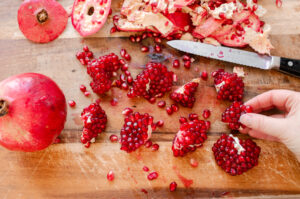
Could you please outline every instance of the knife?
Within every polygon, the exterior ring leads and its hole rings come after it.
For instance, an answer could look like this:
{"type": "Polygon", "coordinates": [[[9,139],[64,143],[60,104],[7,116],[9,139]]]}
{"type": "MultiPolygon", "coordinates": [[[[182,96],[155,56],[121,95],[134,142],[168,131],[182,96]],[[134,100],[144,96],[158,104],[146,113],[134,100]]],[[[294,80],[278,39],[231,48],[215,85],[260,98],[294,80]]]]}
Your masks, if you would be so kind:
{"type": "Polygon", "coordinates": [[[248,51],[231,48],[220,46],[216,46],[208,44],[197,42],[182,40],[173,40],[167,42],[168,45],[174,48],[188,53],[202,56],[219,60],[238,64],[257,68],[265,70],[275,69],[293,76],[300,78],[300,60],[286,58],[274,56],[262,55],[248,51]]]}

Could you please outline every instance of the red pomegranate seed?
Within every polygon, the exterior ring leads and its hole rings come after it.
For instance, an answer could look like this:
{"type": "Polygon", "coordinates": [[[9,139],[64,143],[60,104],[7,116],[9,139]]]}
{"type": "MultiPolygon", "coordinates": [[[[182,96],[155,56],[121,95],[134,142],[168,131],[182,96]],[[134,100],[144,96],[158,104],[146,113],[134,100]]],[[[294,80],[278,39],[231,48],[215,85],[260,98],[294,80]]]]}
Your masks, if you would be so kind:
{"type": "Polygon", "coordinates": [[[146,194],[148,194],[148,191],[144,189],[141,189],[141,193],[142,192],[146,194]]]}
{"type": "Polygon", "coordinates": [[[175,68],[179,68],[180,66],[180,61],[177,59],[176,58],[173,62],[173,67],[175,68]]]}
{"type": "Polygon", "coordinates": [[[156,43],[161,43],[162,41],[159,37],[155,37],[154,40],[156,43]]]}
{"type": "Polygon", "coordinates": [[[172,104],[171,107],[173,112],[177,112],[179,109],[179,108],[176,104],[172,104]]]}
{"type": "Polygon", "coordinates": [[[152,172],[150,173],[149,173],[147,177],[149,181],[150,180],[153,180],[158,178],[158,173],[156,172],[152,172]]]}
{"type": "Polygon", "coordinates": [[[122,83],[126,81],[126,76],[123,74],[120,75],[120,80],[122,83]]]}
{"type": "Polygon", "coordinates": [[[121,57],[123,57],[124,58],[127,53],[128,52],[124,49],[121,49],[120,53],[121,57]]]}
{"type": "Polygon", "coordinates": [[[131,59],[131,57],[128,53],[126,54],[125,54],[124,58],[128,61],[132,60],[131,59]]]}
{"type": "Polygon", "coordinates": [[[198,167],[198,161],[193,158],[191,158],[190,161],[190,165],[193,167],[198,167]]]}
{"type": "Polygon", "coordinates": [[[190,69],[191,65],[191,61],[186,61],[184,62],[184,66],[186,69],[190,69]]]}
{"type": "Polygon", "coordinates": [[[143,169],[143,171],[148,172],[149,170],[150,169],[146,166],[144,166],[143,169]]]}
{"type": "Polygon", "coordinates": [[[152,36],[153,38],[153,34],[150,32],[148,32],[147,35],[147,37],[151,38],[152,36]]]}
{"type": "Polygon", "coordinates": [[[187,122],[188,121],[187,118],[181,116],[179,120],[180,123],[182,124],[187,122]]]}
{"type": "Polygon", "coordinates": [[[207,80],[208,78],[208,73],[206,71],[202,71],[204,72],[201,72],[201,77],[203,80],[207,80]]]}
{"type": "Polygon", "coordinates": [[[84,53],[85,52],[89,52],[90,51],[87,45],[86,44],[83,48],[84,53]]]}
{"type": "Polygon", "coordinates": [[[118,139],[117,135],[113,135],[115,134],[111,135],[109,139],[110,139],[111,142],[117,142],[118,140],[118,139]]]}
{"type": "Polygon", "coordinates": [[[184,62],[189,61],[191,61],[191,57],[187,55],[184,55],[182,59],[183,59],[184,62]]]}
{"type": "Polygon", "coordinates": [[[166,110],[166,111],[168,115],[172,115],[173,113],[173,109],[171,107],[167,107],[166,110]]]}
{"type": "Polygon", "coordinates": [[[198,119],[198,114],[194,113],[190,113],[188,116],[189,120],[193,121],[194,120],[198,120],[199,118],[198,119]]]}
{"type": "Polygon", "coordinates": [[[118,104],[118,100],[115,98],[113,98],[110,102],[111,106],[116,106],[118,104]]]}
{"type": "Polygon", "coordinates": [[[209,118],[211,114],[210,110],[207,109],[203,110],[203,111],[202,115],[204,119],[208,119],[209,118]]]}
{"type": "Polygon", "coordinates": [[[82,85],[81,84],[80,89],[83,93],[84,92],[86,91],[86,86],[82,85]]]}
{"type": "Polygon", "coordinates": [[[135,43],[136,41],[135,37],[131,35],[129,38],[131,42],[135,43]]]}
{"type": "Polygon", "coordinates": [[[172,192],[176,191],[177,187],[177,183],[174,181],[175,182],[171,182],[169,186],[170,193],[171,192],[172,192]]]}
{"type": "Polygon", "coordinates": [[[164,101],[160,101],[157,103],[158,107],[162,108],[166,106],[166,102],[164,101]]]}
{"type": "Polygon", "coordinates": [[[161,48],[157,43],[154,48],[157,53],[159,53],[163,50],[161,48]]]}
{"type": "Polygon", "coordinates": [[[142,52],[149,52],[149,48],[146,46],[142,46],[141,49],[142,52]]]}
{"type": "Polygon", "coordinates": [[[132,109],[127,107],[128,108],[125,108],[122,112],[122,114],[126,116],[133,112],[133,110],[132,109]]]}
{"type": "Polygon", "coordinates": [[[171,36],[167,36],[166,38],[168,41],[173,40],[173,37],[171,36]]]}
{"type": "Polygon", "coordinates": [[[110,30],[110,32],[111,34],[116,32],[117,30],[117,28],[116,27],[112,27],[110,30]]]}
{"type": "Polygon", "coordinates": [[[132,74],[127,70],[123,73],[127,76],[130,76],[132,74]]]}
{"type": "Polygon", "coordinates": [[[114,175],[113,171],[109,171],[107,175],[107,180],[112,181],[114,180],[114,175]]]}
{"type": "Polygon", "coordinates": [[[146,32],[145,31],[142,35],[142,40],[146,39],[148,37],[146,32]]]}
{"type": "Polygon", "coordinates": [[[156,124],[158,127],[162,127],[164,125],[164,121],[162,120],[159,120],[159,122],[158,120],[156,124]]]}
{"type": "Polygon", "coordinates": [[[133,81],[133,80],[132,76],[128,76],[127,79],[127,83],[131,85],[133,81]]]}
{"type": "Polygon", "coordinates": [[[149,102],[152,104],[156,102],[156,98],[154,97],[153,97],[149,99],[149,102]]]}
{"type": "Polygon", "coordinates": [[[147,148],[151,147],[152,146],[152,142],[153,141],[150,140],[146,141],[145,146],[147,148]]]}
{"type": "Polygon", "coordinates": [[[175,40],[176,39],[180,39],[182,36],[182,34],[180,33],[178,33],[174,35],[175,40]]]}
{"type": "Polygon", "coordinates": [[[137,43],[141,42],[142,38],[141,40],[141,36],[136,36],[135,40],[137,41],[135,42],[139,42],[137,43]]]}
{"type": "Polygon", "coordinates": [[[73,100],[69,100],[71,101],[68,101],[68,103],[70,107],[74,107],[76,104],[77,103],[73,100]]]}
{"type": "Polygon", "coordinates": [[[153,150],[151,151],[157,151],[159,149],[159,145],[157,144],[153,144],[151,149],[153,150]]]}
{"type": "Polygon", "coordinates": [[[124,83],[123,82],[121,86],[123,90],[128,90],[129,88],[128,84],[124,83]]]}
{"type": "Polygon", "coordinates": [[[85,145],[84,144],[85,148],[89,148],[91,143],[89,142],[88,141],[85,145]]]}

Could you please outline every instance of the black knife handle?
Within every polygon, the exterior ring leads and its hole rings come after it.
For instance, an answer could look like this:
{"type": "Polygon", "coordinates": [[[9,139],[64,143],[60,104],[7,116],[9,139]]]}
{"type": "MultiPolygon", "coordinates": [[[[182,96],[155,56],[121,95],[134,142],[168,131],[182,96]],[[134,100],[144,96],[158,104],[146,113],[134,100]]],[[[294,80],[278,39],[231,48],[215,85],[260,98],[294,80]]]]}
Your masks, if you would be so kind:
{"type": "Polygon", "coordinates": [[[280,61],[280,67],[279,69],[283,72],[288,73],[288,74],[296,76],[300,78],[300,60],[285,58],[281,58],[280,61]]]}

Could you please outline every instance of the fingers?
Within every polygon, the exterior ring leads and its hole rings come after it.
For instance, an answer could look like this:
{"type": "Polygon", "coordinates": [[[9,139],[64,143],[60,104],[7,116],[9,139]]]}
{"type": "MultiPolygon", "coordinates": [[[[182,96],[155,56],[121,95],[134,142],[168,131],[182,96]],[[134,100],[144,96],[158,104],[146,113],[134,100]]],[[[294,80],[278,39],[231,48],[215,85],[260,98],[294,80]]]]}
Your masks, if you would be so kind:
{"type": "Polygon", "coordinates": [[[259,112],[270,109],[274,107],[275,107],[281,110],[289,112],[297,98],[298,93],[293,91],[285,90],[271,90],[255,97],[244,104],[252,106],[254,112],[259,112]]]}
{"type": "MultiPolygon", "coordinates": [[[[287,123],[285,119],[281,118],[275,118],[262,115],[253,113],[249,113],[241,116],[240,121],[241,123],[245,125],[249,129],[245,129],[241,132],[247,133],[254,136],[261,136],[265,135],[265,138],[271,139],[276,138],[280,139],[285,131],[287,123]]],[[[275,116],[278,117],[280,116],[275,116]]]]}
{"type": "Polygon", "coordinates": [[[250,136],[255,138],[267,140],[271,141],[275,141],[279,142],[280,141],[279,138],[266,134],[265,133],[250,129],[248,133],[250,136]]]}

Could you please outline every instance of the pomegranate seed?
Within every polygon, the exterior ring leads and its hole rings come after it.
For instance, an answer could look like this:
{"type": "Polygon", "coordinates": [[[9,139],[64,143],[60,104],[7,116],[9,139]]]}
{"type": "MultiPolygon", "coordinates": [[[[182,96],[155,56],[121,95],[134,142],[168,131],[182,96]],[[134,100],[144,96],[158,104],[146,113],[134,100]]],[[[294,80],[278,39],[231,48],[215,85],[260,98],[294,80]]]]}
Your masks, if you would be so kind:
{"type": "Polygon", "coordinates": [[[163,50],[161,48],[157,43],[154,48],[157,53],[159,53],[163,50]]]}
{"type": "Polygon", "coordinates": [[[128,71],[126,71],[123,73],[127,76],[130,76],[132,74],[128,71]]]}
{"type": "Polygon", "coordinates": [[[173,109],[171,107],[167,107],[166,110],[166,111],[168,115],[172,115],[173,113],[173,109]]]}
{"type": "Polygon", "coordinates": [[[146,141],[145,146],[147,148],[151,147],[152,146],[152,142],[153,141],[150,140],[146,141]]]}
{"type": "Polygon", "coordinates": [[[132,60],[131,59],[131,57],[128,53],[126,54],[125,54],[124,58],[128,61],[132,60]]]}
{"type": "Polygon", "coordinates": [[[124,83],[123,82],[121,86],[123,90],[128,90],[129,88],[128,84],[124,83]]]}
{"type": "Polygon", "coordinates": [[[162,42],[160,38],[159,37],[155,37],[154,40],[156,43],[161,43],[162,42]]]}
{"type": "Polygon", "coordinates": [[[82,85],[81,84],[80,89],[83,93],[84,92],[86,91],[86,86],[82,85]]]}
{"type": "Polygon", "coordinates": [[[150,173],[149,173],[147,177],[149,181],[150,180],[153,180],[158,178],[158,173],[156,172],[152,172],[150,173]]]}
{"type": "Polygon", "coordinates": [[[175,68],[179,68],[180,66],[180,61],[177,59],[176,58],[173,62],[173,67],[175,68]]]}
{"type": "Polygon", "coordinates": [[[149,48],[146,46],[142,46],[141,49],[142,52],[149,52],[149,48]]]}
{"type": "Polygon", "coordinates": [[[172,192],[176,191],[177,187],[177,183],[174,181],[175,182],[171,182],[169,186],[170,193],[171,192],[172,192]]]}
{"type": "Polygon", "coordinates": [[[144,166],[143,169],[143,171],[148,172],[149,170],[150,169],[146,166],[144,166]]]}
{"type": "Polygon", "coordinates": [[[128,108],[125,108],[122,112],[123,115],[127,116],[133,112],[133,110],[132,109],[127,107],[128,108]]]}
{"type": "Polygon", "coordinates": [[[146,194],[148,194],[148,191],[144,189],[141,189],[141,193],[142,192],[146,194]]]}
{"type": "Polygon", "coordinates": [[[187,122],[188,120],[184,117],[181,116],[179,120],[180,123],[182,124],[187,122]]]}
{"type": "Polygon", "coordinates": [[[132,84],[133,80],[132,76],[128,76],[127,78],[127,82],[128,84],[132,84]]]}
{"type": "Polygon", "coordinates": [[[157,103],[158,107],[162,108],[166,106],[166,102],[164,101],[160,101],[157,103]]]}
{"type": "Polygon", "coordinates": [[[85,52],[89,52],[90,51],[88,47],[88,46],[85,45],[83,48],[84,53],[85,52]]]}
{"type": "Polygon", "coordinates": [[[141,42],[142,38],[141,40],[141,36],[136,36],[136,42],[139,42],[137,43],[141,42]]]}
{"type": "Polygon", "coordinates": [[[93,139],[94,139],[101,133],[105,130],[107,122],[107,117],[105,112],[98,103],[92,103],[92,104],[85,108],[83,110],[81,114],[81,119],[83,120],[84,126],[83,131],[81,137],[81,142],[84,144],[88,143],[93,139]]]}
{"type": "Polygon", "coordinates": [[[124,49],[121,49],[120,53],[121,57],[123,57],[124,58],[127,53],[128,52],[124,49]]]}
{"type": "Polygon", "coordinates": [[[171,36],[167,36],[166,38],[168,41],[173,40],[173,37],[171,36]]]}
{"type": "Polygon", "coordinates": [[[208,78],[208,73],[206,71],[202,71],[204,72],[201,72],[201,77],[203,80],[207,80],[208,78]]]}
{"type": "Polygon", "coordinates": [[[114,180],[114,175],[113,171],[109,171],[107,175],[107,180],[112,181],[114,180]]]}
{"type": "Polygon", "coordinates": [[[68,103],[70,107],[74,107],[76,104],[76,102],[72,100],[68,101],[68,103]]]}
{"type": "Polygon", "coordinates": [[[191,65],[191,61],[186,61],[184,62],[184,66],[186,69],[190,69],[191,65]]]}
{"type": "Polygon", "coordinates": [[[173,104],[171,106],[173,112],[177,112],[179,109],[179,107],[177,105],[173,104]]]}
{"type": "Polygon", "coordinates": [[[143,33],[142,36],[142,40],[146,39],[148,37],[147,34],[148,33],[143,33]]]}
{"type": "Polygon", "coordinates": [[[109,139],[110,139],[111,142],[117,142],[118,140],[118,139],[117,135],[113,135],[115,134],[111,135],[109,139]]]}
{"type": "Polygon", "coordinates": [[[118,104],[118,100],[115,98],[113,98],[110,102],[111,106],[116,106],[118,104]]]}
{"type": "Polygon", "coordinates": [[[153,34],[150,32],[148,32],[147,35],[147,37],[151,38],[152,36],[153,38],[153,34]]]}
{"type": "Polygon", "coordinates": [[[194,113],[190,113],[188,116],[189,120],[193,121],[194,120],[198,120],[199,118],[198,119],[198,114],[194,113]]]}
{"type": "Polygon", "coordinates": [[[184,55],[182,59],[183,59],[184,62],[189,61],[191,61],[191,57],[187,55],[184,55]]]}
{"type": "Polygon", "coordinates": [[[182,36],[182,34],[180,33],[178,33],[174,35],[175,40],[176,39],[180,39],[182,36]]]}
{"type": "Polygon", "coordinates": [[[91,143],[89,142],[88,141],[85,145],[84,144],[85,148],[89,148],[91,143]]]}
{"type": "Polygon", "coordinates": [[[210,110],[207,109],[203,110],[203,111],[202,115],[204,119],[208,119],[209,118],[211,114],[210,110]]]}
{"type": "Polygon", "coordinates": [[[117,28],[116,27],[112,27],[110,30],[110,32],[111,34],[116,32],[117,30],[117,28]]]}
{"type": "Polygon", "coordinates": [[[162,127],[164,125],[164,121],[162,120],[159,120],[159,122],[158,120],[156,124],[158,127],[162,127]]]}
{"type": "Polygon", "coordinates": [[[135,37],[131,35],[129,38],[131,42],[135,43],[136,41],[135,37]]]}
{"type": "Polygon", "coordinates": [[[245,172],[257,165],[258,165],[258,160],[260,152],[260,147],[254,142],[250,139],[245,140],[241,140],[231,135],[223,134],[221,136],[212,147],[212,150],[214,154],[216,162],[224,171],[233,176],[240,175],[245,172]]]}
{"type": "Polygon", "coordinates": [[[151,149],[153,150],[151,151],[157,151],[159,149],[159,145],[157,144],[153,144],[151,149]]]}
{"type": "Polygon", "coordinates": [[[198,167],[198,161],[193,158],[191,158],[190,161],[190,165],[193,167],[198,167]]]}

